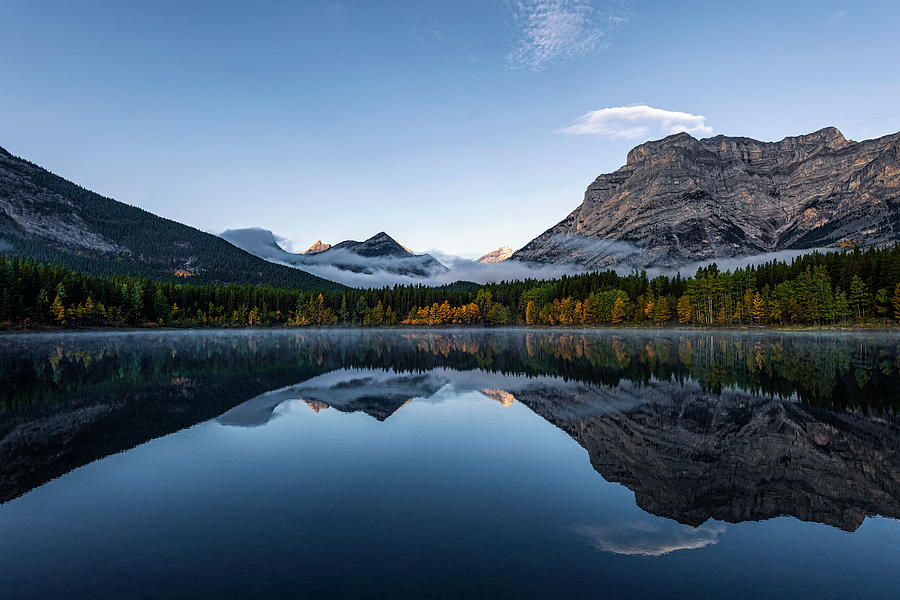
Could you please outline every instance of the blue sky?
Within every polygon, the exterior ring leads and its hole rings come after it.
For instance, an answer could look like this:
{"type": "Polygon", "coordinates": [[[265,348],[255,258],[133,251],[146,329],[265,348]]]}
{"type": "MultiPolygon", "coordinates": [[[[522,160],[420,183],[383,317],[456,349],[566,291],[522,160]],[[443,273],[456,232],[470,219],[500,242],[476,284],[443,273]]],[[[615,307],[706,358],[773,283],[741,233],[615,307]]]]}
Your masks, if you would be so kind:
{"type": "Polygon", "coordinates": [[[304,248],[319,238],[332,243],[386,231],[414,250],[477,255],[505,243],[518,248],[579,205],[586,185],[599,174],[619,168],[633,145],[678,130],[775,140],[833,125],[855,140],[900,131],[900,2],[689,2],[542,0],[371,2],[196,3],[49,2],[6,0],[0,6],[0,145],[98,192],[208,231],[254,226],[270,229],[304,248]]]}

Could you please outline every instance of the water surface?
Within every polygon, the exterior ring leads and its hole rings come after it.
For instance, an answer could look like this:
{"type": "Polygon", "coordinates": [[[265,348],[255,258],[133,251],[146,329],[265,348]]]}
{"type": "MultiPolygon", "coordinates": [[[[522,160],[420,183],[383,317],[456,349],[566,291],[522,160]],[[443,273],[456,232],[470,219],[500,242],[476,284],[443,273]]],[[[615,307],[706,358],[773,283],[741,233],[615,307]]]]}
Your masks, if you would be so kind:
{"type": "Polygon", "coordinates": [[[0,336],[0,577],[3,598],[82,597],[560,597],[897,598],[900,557],[900,339],[897,335],[596,331],[330,331],[145,332],[0,336]]]}

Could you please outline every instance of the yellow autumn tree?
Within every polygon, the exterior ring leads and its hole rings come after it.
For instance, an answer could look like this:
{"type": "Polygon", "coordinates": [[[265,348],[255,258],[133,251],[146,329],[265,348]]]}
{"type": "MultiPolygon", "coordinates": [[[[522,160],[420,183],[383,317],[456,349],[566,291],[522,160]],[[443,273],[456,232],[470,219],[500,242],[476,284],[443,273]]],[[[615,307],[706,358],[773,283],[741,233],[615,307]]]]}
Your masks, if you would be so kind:
{"type": "Polygon", "coordinates": [[[751,308],[751,318],[757,322],[763,322],[765,318],[765,304],[762,297],[758,291],[753,296],[751,308]]]}
{"type": "Polygon", "coordinates": [[[57,294],[55,298],[50,307],[50,311],[51,317],[59,323],[63,322],[65,318],[65,308],[63,304],[59,294],[57,294]]]}
{"type": "Polygon", "coordinates": [[[613,305],[611,315],[611,321],[614,323],[621,323],[625,319],[626,313],[626,304],[624,299],[620,296],[615,299],[613,305]]]}
{"type": "Polygon", "coordinates": [[[652,319],[654,315],[655,303],[651,296],[647,301],[644,307],[644,313],[646,317],[652,319]]]}
{"type": "Polygon", "coordinates": [[[678,317],[678,322],[681,324],[686,324],[690,323],[693,317],[693,309],[690,298],[686,295],[682,295],[679,299],[676,306],[676,310],[678,317]]]}
{"type": "Polygon", "coordinates": [[[527,325],[533,325],[536,323],[537,311],[536,305],[534,301],[530,300],[526,305],[525,316],[525,320],[527,325]]]}

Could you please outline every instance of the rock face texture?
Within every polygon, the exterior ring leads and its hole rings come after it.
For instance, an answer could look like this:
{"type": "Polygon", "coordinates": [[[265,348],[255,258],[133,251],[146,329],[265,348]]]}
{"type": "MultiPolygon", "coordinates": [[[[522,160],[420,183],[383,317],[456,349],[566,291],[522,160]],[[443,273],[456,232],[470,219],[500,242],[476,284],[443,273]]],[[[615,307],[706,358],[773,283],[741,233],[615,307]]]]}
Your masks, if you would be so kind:
{"type": "Polygon", "coordinates": [[[311,255],[319,253],[329,249],[331,245],[327,243],[323,243],[321,240],[317,240],[317,241],[309,247],[303,254],[311,255]]]}
{"type": "Polygon", "coordinates": [[[504,261],[510,258],[514,251],[508,246],[503,245],[499,248],[480,257],[475,262],[488,263],[496,263],[504,261]]]}
{"type": "Polygon", "coordinates": [[[696,527],[710,518],[730,522],[767,519],[784,515],[855,531],[869,514],[900,518],[900,424],[895,417],[874,417],[852,412],[823,410],[806,405],[726,390],[720,395],[701,391],[696,385],[661,382],[638,391],[644,403],[627,410],[608,412],[610,400],[633,395],[630,387],[596,388],[596,397],[561,397],[556,393],[543,393],[537,388],[518,394],[518,400],[570,435],[588,451],[593,468],[607,480],[621,483],[633,491],[637,505],[648,512],[696,527]]]}
{"type": "Polygon", "coordinates": [[[778,142],[762,142],[747,138],[719,136],[697,140],[685,132],[642,144],[629,151],[626,164],[615,172],[599,176],[585,191],[584,202],[567,217],[512,255],[513,259],[547,263],[575,263],[596,268],[624,262],[633,266],[673,266],[692,261],[841,245],[868,245],[900,241],[900,133],[861,142],[848,141],[837,129],[830,127],[810,134],[786,138],[778,142]]]}
{"type": "Polygon", "coordinates": [[[351,240],[347,240],[334,245],[327,250],[339,250],[344,249],[364,257],[383,257],[387,256],[396,257],[405,257],[413,254],[390,236],[384,232],[380,232],[362,242],[351,240]]]}

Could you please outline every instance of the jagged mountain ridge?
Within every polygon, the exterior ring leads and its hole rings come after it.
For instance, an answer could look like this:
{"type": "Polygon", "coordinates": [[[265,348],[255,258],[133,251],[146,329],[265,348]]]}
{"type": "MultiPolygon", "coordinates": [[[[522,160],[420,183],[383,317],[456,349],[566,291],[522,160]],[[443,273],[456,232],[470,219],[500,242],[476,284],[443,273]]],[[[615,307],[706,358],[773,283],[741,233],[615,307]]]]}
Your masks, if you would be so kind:
{"type": "Polygon", "coordinates": [[[130,274],[162,279],[182,278],[190,282],[259,284],[306,289],[339,289],[343,286],[298,270],[269,263],[238,248],[216,236],[92,192],[0,148],[0,250],[46,262],[57,262],[78,270],[97,275],[130,274]]]}
{"type": "Polygon", "coordinates": [[[219,234],[226,240],[260,258],[280,264],[301,268],[308,267],[334,267],[340,270],[366,274],[381,271],[414,277],[424,277],[447,270],[445,266],[428,254],[415,254],[400,244],[385,232],[381,232],[363,241],[347,240],[334,245],[320,244],[328,247],[319,251],[294,254],[283,249],[272,232],[263,228],[229,229],[219,234]]]}
{"type": "Polygon", "coordinates": [[[881,244],[900,241],[900,133],[860,142],[848,141],[836,128],[829,127],[810,134],[786,138],[778,142],[762,142],[744,137],[717,136],[698,140],[684,132],[639,145],[630,151],[625,165],[613,173],[598,176],[586,189],[583,203],[565,218],[513,254],[513,259],[544,263],[576,263],[596,268],[624,262],[633,266],[676,266],[686,262],[828,246],[881,244]]]}

